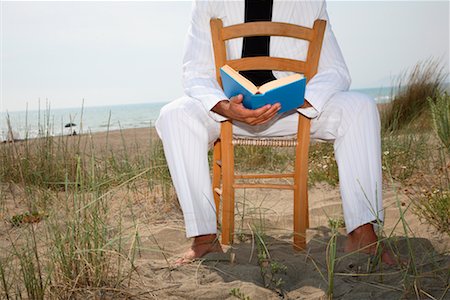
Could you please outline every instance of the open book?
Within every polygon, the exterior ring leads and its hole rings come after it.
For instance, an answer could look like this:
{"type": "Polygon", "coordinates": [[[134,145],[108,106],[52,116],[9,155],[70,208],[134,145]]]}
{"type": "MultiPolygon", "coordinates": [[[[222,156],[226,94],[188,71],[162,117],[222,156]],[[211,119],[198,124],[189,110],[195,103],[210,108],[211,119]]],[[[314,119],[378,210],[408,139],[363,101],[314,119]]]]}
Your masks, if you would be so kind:
{"type": "Polygon", "coordinates": [[[249,109],[256,109],[267,104],[281,103],[281,107],[279,113],[288,111],[300,107],[304,102],[304,96],[306,84],[306,78],[300,74],[294,74],[290,76],[271,81],[259,87],[257,87],[250,81],[226,64],[220,70],[223,87],[225,95],[230,98],[239,94],[243,94],[243,105],[249,109]]]}

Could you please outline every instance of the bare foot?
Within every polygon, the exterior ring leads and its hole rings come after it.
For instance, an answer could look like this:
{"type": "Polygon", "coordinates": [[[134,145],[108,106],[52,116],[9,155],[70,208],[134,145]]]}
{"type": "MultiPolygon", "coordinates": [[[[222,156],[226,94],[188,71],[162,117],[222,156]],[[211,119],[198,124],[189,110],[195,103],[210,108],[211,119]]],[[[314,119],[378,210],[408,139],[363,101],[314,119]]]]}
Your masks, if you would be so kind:
{"type": "Polygon", "coordinates": [[[357,251],[363,253],[371,255],[377,255],[381,252],[381,261],[388,265],[394,265],[398,264],[393,253],[383,245],[381,243],[377,243],[378,238],[374,231],[372,224],[364,224],[348,234],[346,242],[344,251],[348,253],[357,251]]]}
{"type": "Polygon", "coordinates": [[[175,264],[178,265],[186,264],[204,256],[205,255],[212,252],[216,252],[223,253],[221,245],[218,240],[216,234],[208,234],[210,235],[205,235],[194,237],[192,244],[189,250],[184,253],[182,257],[176,260],[175,264]]]}

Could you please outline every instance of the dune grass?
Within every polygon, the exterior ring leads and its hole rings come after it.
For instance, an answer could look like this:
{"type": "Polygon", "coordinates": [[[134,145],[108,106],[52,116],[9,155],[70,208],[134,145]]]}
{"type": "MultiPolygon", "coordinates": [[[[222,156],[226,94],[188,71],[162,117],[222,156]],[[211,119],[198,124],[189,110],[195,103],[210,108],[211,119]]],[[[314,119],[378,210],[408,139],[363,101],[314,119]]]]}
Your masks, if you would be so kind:
{"type": "Polygon", "coordinates": [[[430,163],[435,166],[432,170],[432,173],[422,177],[420,182],[415,187],[410,189],[409,197],[412,201],[413,207],[413,212],[428,226],[433,226],[438,233],[450,235],[450,169],[449,171],[450,159],[447,149],[436,146],[440,148],[434,151],[435,154],[430,163]]]}
{"type": "Polygon", "coordinates": [[[123,140],[121,145],[111,146],[107,136],[102,149],[95,149],[98,145],[89,134],[74,136],[52,136],[46,124],[41,130],[43,134],[37,138],[0,144],[0,213],[13,229],[8,231],[11,236],[0,245],[0,298],[15,299],[36,299],[89,297],[106,293],[125,296],[135,270],[134,261],[138,255],[140,242],[137,220],[131,220],[131,224],[123,224],[124,213],[127,209],[127,199],[116,195],[122,190],[136,191],[143,184],[151,191],[160,191],[159,209],[164,210],[165,202],[169,208],[173,206],[173,192],[160,142],[152,139],[144,146],[123,140]],[[12,198],[15,208],[10,208],[12,198]],[[130,147],[136,147],[132,152],[130,147]]]}
{"type": "Polygon", "coordinates": [[[435,101],[429,97],[428,99],[430,107],[432,120],[433,122],[433,127],[437,135],[442,143],[450,153],[450,95],[445,92],[437,96],[435,101]]]}
{"type": "Polygon", "coordinates": [[[328,278],[327,296],[328,294],[329,299],[333,299],[334,284],[335,272],[336,261],[337,243],[337,238],[338,234],[337,229],[338,227],[336,222],[328,222],[332,225],[331,228],[331,236],[327,245],[326,252],[326,261],[328,278]]]}
{"type": "MultiPolygon", "coordinates": [[[[293,171],[295,160],[295,155],[294,148],[279,148],[250,146],[237,146],[235,149],[235,154],[236,168],[237,172],[258,172],[262,170],[280,173],[293,171]]],[[[314,142],[310,144],[309,159],[308,185],[312,186],[316,183],[325,182],[333,186],[338,185],[338,170],[336,162],[334,158],[332,143],[314,142]]]]}
{"type": "Polygon", "coordinates": [[[434,103],[439,96],[443,91],[443,85],[448,75],[443,64],[438,59],[430,59],[418,63],[398,77],[391,92],[392,101],[386,105],[381,112],[382,126],[382,132],[391,132],[400,130],[410,126],[420,129],[427,129],[431,128],[428,100],[434,103]]]}
{"type": "Polygon", "coordinates": [[[424,223],[432,226],[439,232],[449,235],[449,227],[450,203],[449,199],[450,185],[450,178],[448,169],[450,148],[450,96],[443,91],[444,83],[449,76],[440,60],[430,59],[416,64],[416,65],[397,79],[396,86],[393,90],[392,102],[386,105],[381,111],[383,147],[383,166],[385,179],[398,181],[407,186],[406,190],[413,204],[413,211],[424,223]]]}

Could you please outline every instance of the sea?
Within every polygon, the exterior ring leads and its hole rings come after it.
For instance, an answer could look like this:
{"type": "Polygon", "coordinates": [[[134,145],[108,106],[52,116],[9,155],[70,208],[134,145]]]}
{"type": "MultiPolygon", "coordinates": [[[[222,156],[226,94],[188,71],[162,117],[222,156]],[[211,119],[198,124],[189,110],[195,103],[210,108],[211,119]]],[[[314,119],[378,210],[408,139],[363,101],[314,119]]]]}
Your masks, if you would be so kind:
{"type": "MultiPolygon", "coordinates": [[[[53,136],[77,133],[91,133],[133,128],[149,128],[153,126],[158,116],[161,109],[167,102],[160,102],[157,103],[126,104],[122,105],[76,108],[54,109],[44,109],[33,111],[23,111],[1,112],[0,135],[0,141],[4,141],[11,138],[11,132],[14,139],[19,139],[35,138],[40,136],[53,135],[53,136]]],[[[391,97],[391,87],[387,88],[378,88],[358,89],[352,90],[364,93],[374,98],[377,103],[385,103],[390,101],[391,97]]]]}

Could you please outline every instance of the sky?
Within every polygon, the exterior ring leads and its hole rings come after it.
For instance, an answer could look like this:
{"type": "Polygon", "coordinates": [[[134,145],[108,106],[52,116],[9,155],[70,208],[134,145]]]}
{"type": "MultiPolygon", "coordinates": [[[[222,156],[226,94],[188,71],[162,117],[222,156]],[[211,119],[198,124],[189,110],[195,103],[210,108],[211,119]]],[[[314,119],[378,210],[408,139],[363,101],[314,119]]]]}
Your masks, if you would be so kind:
{"type": "MultiPolygon", "coordinates": [[[[133,103],[168,102],[182,96],[181,69],[184,40],[189,25],[191,1],[173,1],[105,2],[82,1],[76,2],[56,1],[44,2],[0,1],[0,39],[1,45],[0,112],[38,109],[39,102],[42,109],[48,100],[51,108],[80,107],[84,100],[84,106],[100,106],[133,103]]],[[[450,40],[449,22],[450,6],[448,1],[336,1],[328,1],[328,11],[333,29],[351,73],[353,89],[388,87],[397,76],[420,61],[432,58],[440,59],[448,73],[450,40]]]]}

